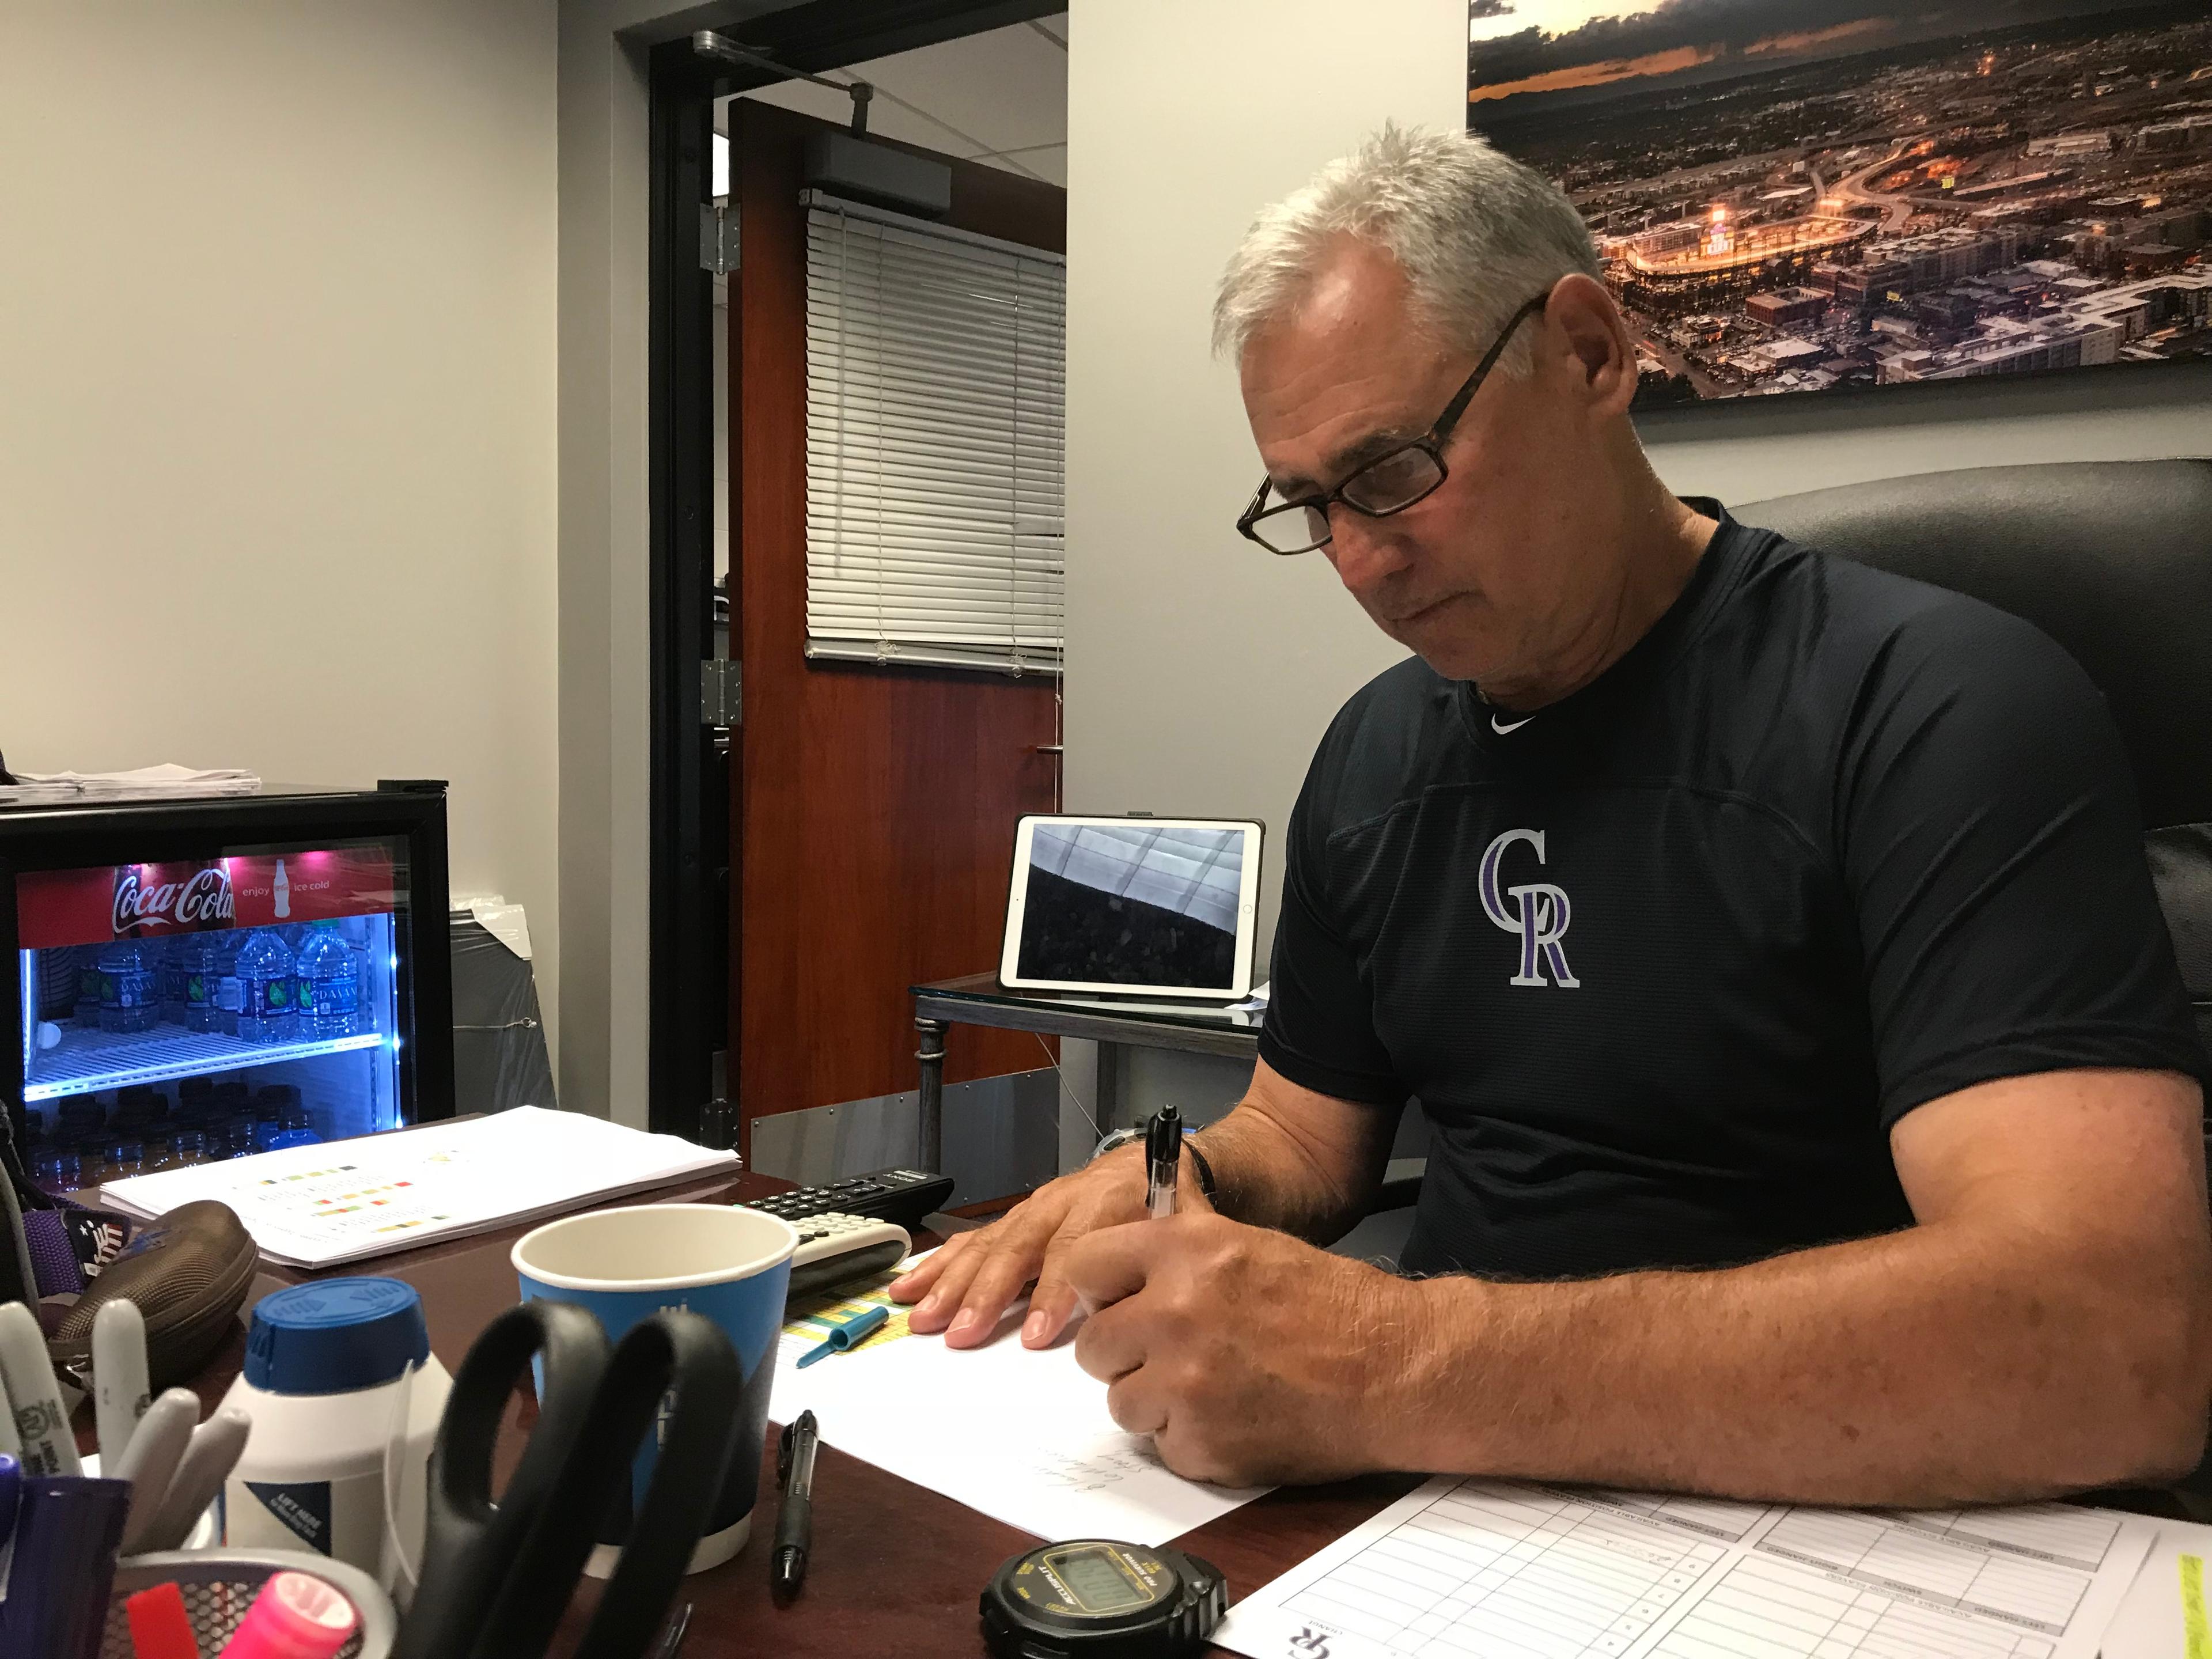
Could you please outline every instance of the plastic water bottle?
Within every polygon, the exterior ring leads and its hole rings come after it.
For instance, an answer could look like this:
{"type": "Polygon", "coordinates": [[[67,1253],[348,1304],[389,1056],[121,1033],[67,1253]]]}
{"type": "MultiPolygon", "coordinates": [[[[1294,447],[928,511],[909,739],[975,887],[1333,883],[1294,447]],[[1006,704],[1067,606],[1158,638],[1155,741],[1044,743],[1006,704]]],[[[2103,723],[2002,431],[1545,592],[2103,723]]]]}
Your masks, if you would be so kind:
{"type": "Polygon", "coordinates": [[[216,941],[216,977],[211,1000],[215,1009],[213,1030],[227,1035],[235,1035],[242,997],[236,965],[243,935],[234,931],[219,935],[216,941]]]}
{"type": "Polygon", "coordinates": [[[240,991],[236,1034],[242,1042],[261,1044],[285,1043],[295,1040],[295,1000],[297,988],[294,955],[274,929],[254,931],[238,955],[235,974],[240,991]]]}
{"type": "Polygon", "coordinates": [[[179,942],[179,955],[184,978],[184,1008],[182,1023],[187,1030],[198,1032],[218,1032],[222,1029],[219,1003],[220,958],[216,936],[197,933],[179,942]]]}
{"type": "Polygon", "coordinates": [[[79,951],[77,960],[77,994],[72,1016],[73,1023],[82,1030],[97,1029],[100,1022],[101,979],[98,963],[100,953],[97,948],[88,947],[79,951]]]}
{"type": "Polygon", "coordinates": [[[376,933],[365,917],[350,919],[341,929],[353,958],[356,981],[355,1030],[361,1034],[373,1034],[380,1030],[378,963],[373,953],[376,933]]]}
{"type": "Polygon", "coordinates": [[[154,1030],[160,1018],[158,972],[148,948],[134,939],[124,939],[109,947],[98,959],[100,984],[100,1027],[105,1032],[137,1033],[154,1030]]]}
{"type": "Polygon", "coordinates": [[[315,922],[296,959],[299,994],[300,1036],[306,1041],[346,1037],[355,1034],[359,983],[354,957],[332,919],[315,922]]]}
{"type": "Polygon", "coordinates": [[[181,937],[151,945],[147,948],[158,957],[161,993],[160,1018],[163,1022],[181,1025],[185,1024],[186,1012],[185,950],[191,939],[181,937]]]}
{"type": "Polygon", "coordinates": [[[305,1121],[300,1091],[295,1085],[270,1085],[255,1092],[251,1115],[252,1151],[258,1152],[271,1150],[271,1143],[286,1127],[287,1119],[297,1111],[305,1121]]]}

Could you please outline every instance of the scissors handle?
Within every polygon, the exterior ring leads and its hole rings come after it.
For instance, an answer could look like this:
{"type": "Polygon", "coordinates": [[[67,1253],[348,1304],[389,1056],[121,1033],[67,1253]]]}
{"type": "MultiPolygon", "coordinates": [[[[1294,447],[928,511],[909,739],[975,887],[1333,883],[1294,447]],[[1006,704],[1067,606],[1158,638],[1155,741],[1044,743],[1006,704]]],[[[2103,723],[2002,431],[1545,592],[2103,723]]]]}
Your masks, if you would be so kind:
{"type": "MultiPolygon", "coordinates": [[[[477,1339],[457,1376],[431,1456],[423,1576],[393,1650],[393,1659],[539,1659],[548,1648],[596,1539],[597,1523],[627,1484],[638,1446],[659,1425],[659,1457],[617,1565],[594,1610],[574,1659],[639,1659],[660,1628],[722,1489],[745,1386],[741,1364],[726,1334],[709,1321],[685,1311],[658,1312],[632,1329],[612,1352],[597,1319],[580,1307],[538,1299],[507,1310],[477,1339]],[[513,1385],[534,1355],[542,1357],[539,1419],[498,1504],[490,1501],[491,1453],[513,1385]]],[[[772,1349],[756,1370],[762,1383],[771,1375],[772,1349]]]]}
{"type": "MultiPolygon", "coordinates": [[[[732,1455],[758,1456],[758,1446],[734,1447],[731,1428],[742,1419],[745,1379],[738,1355],[720,1327],[686,1310],[660,1311],[631,1330],[617,1348],[602,1384],[602,1410],[594,1412],[590,1447],[602,1467],[586,1475],[580,1491],[599,1499],[579,1506],[589,1516],[600,1513],[606,1494],[626,1481],[636,1445],[659,1421],[659,1449],[651,1480],[617,1565],[575,1651],[575,1659],[640,1659],[659,1633],[689,1567],[693,1549],[709,1527],[732,1455]],[[672,1402],[665,1419],[659,1414],[664,1399],[672,1402]]],[[[561,1600],[581,1568],[591,1543],[587,1534],[571,1566],[565,1557],[557,1563],[561,1600]]],[[[757,1366],[757,1377],[764,1383],[772,1374],[773,1346],[757,1366]]]]}
{"type": "Polygon", "coordinates": [[[557,1493],[572,1451],[585,1437],[611,1352],[604,1328],[589,1311],[570,1304],[539,1300],[513,1307],[493,1322],[473,1344],[454,1381],[429,1461],[422,1577],[393,1649],[393,1659],[477,1659],[502,1638],[484,1614],[523,1553],[532,1527],[557,1493]],[[538,1356],[543,1362],[538,1424],[497,1505],[492,1502],[492,1455],[507,1402],[525,1368],[538,1356]]]}

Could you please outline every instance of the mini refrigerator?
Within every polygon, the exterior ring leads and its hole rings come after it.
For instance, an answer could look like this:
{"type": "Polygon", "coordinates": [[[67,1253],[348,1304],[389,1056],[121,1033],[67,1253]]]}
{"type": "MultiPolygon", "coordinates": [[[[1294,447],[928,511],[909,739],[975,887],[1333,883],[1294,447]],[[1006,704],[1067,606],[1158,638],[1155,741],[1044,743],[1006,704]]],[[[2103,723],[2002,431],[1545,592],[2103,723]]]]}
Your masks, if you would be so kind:
{"type": "Polygon", "coordinates": [[[15,1141],[37,1186],[53,1193],[244,1153],[375,1133],[453,1114],[445,787],[429,782],[383,785],[374,791],[270,791],[240,798],[101,800],[0,809],[0,1082],[15,1141]]]}

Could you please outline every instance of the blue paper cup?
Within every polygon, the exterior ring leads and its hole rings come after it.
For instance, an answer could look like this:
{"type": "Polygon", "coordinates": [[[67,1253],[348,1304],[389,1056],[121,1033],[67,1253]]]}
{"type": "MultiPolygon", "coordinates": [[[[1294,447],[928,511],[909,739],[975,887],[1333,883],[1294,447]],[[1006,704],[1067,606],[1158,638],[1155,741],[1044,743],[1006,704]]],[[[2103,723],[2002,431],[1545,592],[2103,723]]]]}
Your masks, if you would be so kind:
{"type": "MultiPolygon", "coordinates": [[[[684,1309],[712,1321],[727,1334],[744,1369],[745,1382],[740,1409],[731,1430],[734,1447],[723,1492],[687,1570],[696,1572],[727,1561],[744,1546],[757,1493],[760,1460],[796,1232],[787,1223],[757,1211],[718,1205],[665,1204],[596,1211],[553,1221],[524,1236],[511,1251],[523,1299],[545,1298],[575,1304],[592,1312],[616,1343],[642,1320],[662,1310],[684,1309]]],[[[605,1520],[587,1570],[599,1577],[611,1573],[629,1522],[626,1510],[605,1520]]],[[[650,1480],[659,1446],[648,1441],[634,1466],[630,1507],[641,1502],[650,1480]]]]}

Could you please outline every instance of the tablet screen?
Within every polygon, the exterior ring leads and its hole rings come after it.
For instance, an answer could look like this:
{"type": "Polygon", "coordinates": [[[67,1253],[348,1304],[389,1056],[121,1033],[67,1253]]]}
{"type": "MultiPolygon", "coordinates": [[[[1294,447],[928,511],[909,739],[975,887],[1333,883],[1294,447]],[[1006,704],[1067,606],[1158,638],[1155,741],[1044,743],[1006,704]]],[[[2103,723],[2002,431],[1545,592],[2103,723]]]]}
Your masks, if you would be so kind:
{"type": "Polygon", "coordinates": [[[1243,826],[1163,825],[1037,822],[1030,839],[1018,957],[1018,979],[1068,983],[1170,987],[1231,994],[1237,975],[1238,912],[1252,830],[1243,826]]]}

